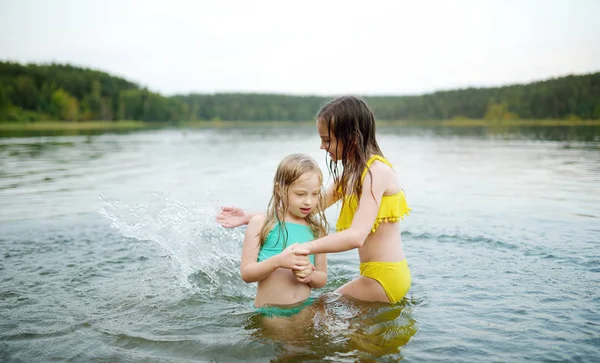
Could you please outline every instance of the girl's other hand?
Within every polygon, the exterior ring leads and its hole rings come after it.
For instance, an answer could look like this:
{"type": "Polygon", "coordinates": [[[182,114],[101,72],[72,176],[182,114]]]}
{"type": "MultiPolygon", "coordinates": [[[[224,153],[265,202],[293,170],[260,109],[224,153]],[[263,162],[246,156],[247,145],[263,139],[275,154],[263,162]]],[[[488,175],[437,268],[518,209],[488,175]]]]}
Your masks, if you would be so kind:
{"type": "Polygon", "coordinates": [[[304,283],[309,283],[312,279],[312,274],[316,269],[315,265],[309,264],[303,270],[297,271],[293,271],[294,274],[299,282],[304,283]]]}
{"type": "Polygon", "coordinates": [[[287,247],[286,249],[276,256],[278,260],[277,261],[280,268],[285,268],[293,270],[301,271],[308,265],[310,265],[310,262],[307,256],[303,255],[296,255],[295,250],[299,244],[295,243],[287,247]]]}
{"type": "Polygon", "coordinates": [[[312,280],[313,275],[312,272],[307,276],[302,278],[297,276],[296,275],[297,281],[299,281],[301,283],[309,284],[312,280]]]}
{"type": "Polygon", "coordinates": [[[236,207],[232,207],[224,206],[226,207],[221,207],[221,211],[216,215],[216,220],[222,227],[229,228],[233,228],[238,227],[244,225],[248,223],[248,218],[245,213],[243,209],[236,207]]]}
{"type": "Polygon", "coordinates": [[[311,274],[316,268],[311,264],[308,264],[310,265],[306,265],[302,270],[295,270],[293,271],[294,275],[298,278],[304,278],[311,274]]]}

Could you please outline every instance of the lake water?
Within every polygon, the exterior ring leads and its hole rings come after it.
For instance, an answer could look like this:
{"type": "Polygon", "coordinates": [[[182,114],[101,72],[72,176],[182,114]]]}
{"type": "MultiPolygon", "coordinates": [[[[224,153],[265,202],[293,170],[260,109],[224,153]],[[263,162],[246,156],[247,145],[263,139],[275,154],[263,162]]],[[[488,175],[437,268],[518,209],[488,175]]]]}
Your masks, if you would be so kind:
{"type": "MultiPolygon", "coordinates": [[[[306,152],[317,159],[325,171],[325,156],[313,127],[301,127],[159,130],[119,134],[0,137],[0,362],[92,361],[224,361],[409,361],[495,362],[550,361],[599,362],[600,351],[600,128],[572,127],[501,129],[469,128],[378,128],[380,145],[396,169],[413,211],[402,223],[404,245],[414,280],[406,300],[395,306],[356,302],[330,292],[358,275],[358,259],[355,251],[329,255],[329,282],[325,288],[313,291],[318,300],[315,318],[288,338],[268,331],[251,307],[255,286],[243,283],[238,270],[244,229],[222,229],[213,220],[219,206],[233,204],[255,212],[266,208],[273,174],[282,157],[293,152],[306,152]]],[[[336,220],[335,206],[326,213],[332,223],[336,220]]]]}

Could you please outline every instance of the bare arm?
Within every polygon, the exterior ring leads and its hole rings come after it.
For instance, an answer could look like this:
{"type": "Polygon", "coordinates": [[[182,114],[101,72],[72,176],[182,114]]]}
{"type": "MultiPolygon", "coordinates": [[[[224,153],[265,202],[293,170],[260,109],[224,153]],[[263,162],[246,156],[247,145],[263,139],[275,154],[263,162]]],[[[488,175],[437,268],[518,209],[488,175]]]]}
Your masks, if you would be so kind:
{"type": "Polygon", "coordinates": [[[326,285],[327,281],[327,259],[325,254],[317,254],[315,257],[315,266],[316,270],[310,275],[311,279],[308,283],[312,288],[320,288],[326,285]]]}
{"type": "Polygon", "coordinates": [[[267,277],[273,272],[279,268],[276,259],[270,258],[261,262],[257,262],[260,248],[259,239],[258,235],[266,217],[262,216],[255,216],[250,222],[246,231],[242,249],[241,267],[240,268],[241,276],[244,282],[248,283],[260,281],[267,277]]]}
{"type": "Polygon", "coordinates": [[[336,197],[335,192],[336,185],[335,183],[331,183],[326,189],[325,197],[326,201],[325,209],[329,208],[331,206],[339,200],[339,197],[336,197]]]}

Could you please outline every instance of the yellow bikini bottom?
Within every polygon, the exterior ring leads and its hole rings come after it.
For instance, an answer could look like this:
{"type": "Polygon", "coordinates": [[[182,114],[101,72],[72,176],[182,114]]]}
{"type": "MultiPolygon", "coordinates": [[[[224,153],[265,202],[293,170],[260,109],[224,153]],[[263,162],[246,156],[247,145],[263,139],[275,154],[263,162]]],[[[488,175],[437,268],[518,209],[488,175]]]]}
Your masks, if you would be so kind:
{"type": "Polygon", "coordinates": [[[391,303],[395,303],[399,301],[405,296],[409,289],[411,284],[411,275],[405,258],[403,261],[397,262],[370,262],[360,263],[360,275],[371,278],[379,282],[383,288],[391,303]]]}

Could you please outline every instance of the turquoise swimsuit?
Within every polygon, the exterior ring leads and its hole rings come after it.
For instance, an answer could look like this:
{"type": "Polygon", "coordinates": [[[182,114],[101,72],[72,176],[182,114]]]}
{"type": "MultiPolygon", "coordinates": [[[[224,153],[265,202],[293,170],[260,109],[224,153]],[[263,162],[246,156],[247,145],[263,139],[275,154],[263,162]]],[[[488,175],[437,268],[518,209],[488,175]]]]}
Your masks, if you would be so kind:
{"type": "Polygon", "coordinates": [[[311,305],[315,302],[315,298],[310,297],[309,298],[293,305],[283,307],[271,305],[265,305],[255,309],[260,315],[271,318],[274,317],[291,317],[301,312],[305,308],[311,305]]]}
{"type": "MultiPolygon", "coordinates": [[[[309,226],[289,222],[285,222],[285,227],[287,231],[287,243],[284,247],[284,242],[285,230],[281,233],[280,223],[277,223],[269,233],[264,243],[261,247],[258,256],[258,262],[260,262],[276,255],[280,253],[288,246],[295,243],[299,243],[299,244],[311,241],[315,239],[315,238],[309,226]]],[[[309,258],[313,265],[315,264],[314,255],[310,255],[309,258]]]]}
{"type": "MultiPolygon", "coordinates": [[[[281,233],[280,223],[277,223],[273,229],[269,233],[264,243],[260,249],[257,262],[260,262],[281,253],[286,247],[294,243],[305,243],[315,239],[315,238],[309,226],[294,223],[286,222],[285,227],[287,231],[287,243],[284,247],[284,242],[285,230],[281,233]]],[[[262,315],[268,317],[290,317],[295,315],[315,301],[312,297],[308,299],[288,307],[283,307],[268,305],[257,308],[257,312],[262,315]]],[[[310,254],[309,258],[312,264],[315,264],[315,256],[310,254]]]]}

